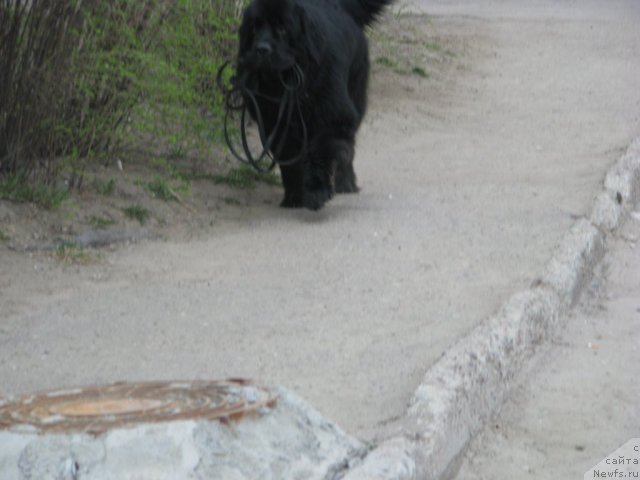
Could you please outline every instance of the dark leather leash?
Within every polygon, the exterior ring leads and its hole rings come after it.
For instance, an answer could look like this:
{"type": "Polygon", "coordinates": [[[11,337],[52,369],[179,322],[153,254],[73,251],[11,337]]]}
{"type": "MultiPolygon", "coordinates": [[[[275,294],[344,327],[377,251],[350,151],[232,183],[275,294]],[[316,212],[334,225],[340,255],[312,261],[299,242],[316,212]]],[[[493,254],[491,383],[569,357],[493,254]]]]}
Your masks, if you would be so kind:
{"type": "Polygon", "coordinates": [[[292,165],[302,160],[306,156],[308,148],[308,133],[300,105],[299,92],[304,83],[304,75],[300,67],[296,64],[290,69],[279,73],[279,78],[284,90],[280,98],[268,96],[247,86],[247,74],[241,78],[232,77],[231,81],[232,87],[226,89],[221,76],[228,65],[227,61],[219,69],[217,75],[217,84],[225,96],[224,104],[225,108],[224,129],[225,140],[232,155],[241,162],[249,165],[258,171],[264,173],[272,170],[276,164],[283,166],[292,165]],[[279,158],[287,139],[287,134],[295,114],[299,120],[302,130],[302,145],[299,152],[291,158],[286,160],[279,158]],[[246,129],[246,118],[247,106],[245,99],[249,101],[254,109],[262,150],[258,156],[254,156],[248,144],[246,129]],[[258,98],[278,104],[278,113],[275,125],[269,135],[267,135],[261,110],[259,104],[258,98]],[[231,140],[229,133],[229,118],[232,112],[240,112],[240,135],[243,155],[239,153],[231,140]],[[271,161],[268,167],[264,167],[261,162],[268,157],[271,161]],[[275,138],[280,131],[282,135],[274,150],[275,138]]]}

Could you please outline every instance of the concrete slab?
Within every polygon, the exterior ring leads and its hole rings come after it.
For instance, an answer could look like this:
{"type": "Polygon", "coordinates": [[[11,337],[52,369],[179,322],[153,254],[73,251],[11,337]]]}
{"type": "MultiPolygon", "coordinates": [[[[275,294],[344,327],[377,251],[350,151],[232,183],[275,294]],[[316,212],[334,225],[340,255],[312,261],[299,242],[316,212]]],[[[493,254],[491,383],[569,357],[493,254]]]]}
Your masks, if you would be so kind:
{"type": "Polygon", "coordinates": [[[247,383],[231,382],[212,382],[157,384],[121,384],[96,388],[49,392],[16,400],[18,407],[11,409],[14,404],[6,401],[0,405],[0,479],[11,480],[167,480],[324,479],[335,478],[366,453],[366,446],[323,417],[295,394],[285,389],[264,390],[247,383]],[[217,394],[223,387],[224,394],[217,394]]]}

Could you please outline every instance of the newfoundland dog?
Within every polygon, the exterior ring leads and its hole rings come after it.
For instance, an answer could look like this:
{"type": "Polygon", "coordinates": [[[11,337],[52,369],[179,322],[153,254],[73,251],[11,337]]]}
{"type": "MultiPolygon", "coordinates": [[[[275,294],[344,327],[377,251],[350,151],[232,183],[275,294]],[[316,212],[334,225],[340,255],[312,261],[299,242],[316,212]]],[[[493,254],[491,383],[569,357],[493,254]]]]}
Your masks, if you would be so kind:
{"type": "MultiPolygon", "coordinates": [[[[304,207],[317,211],[336,193],[354,193],[358,191],[353,164],[355,135],[366,109],[369,63],[368,44],[364,31],[392,0],[254,0],[245,10],[239,32],[239,50],[233,83],[242,96],[245,108],[257,123],[264,150],[279,166],[285,192],[281,207],[304,207]]],[[[243,141],[246,153],[246,140],[243,132],[243,141]]]]}

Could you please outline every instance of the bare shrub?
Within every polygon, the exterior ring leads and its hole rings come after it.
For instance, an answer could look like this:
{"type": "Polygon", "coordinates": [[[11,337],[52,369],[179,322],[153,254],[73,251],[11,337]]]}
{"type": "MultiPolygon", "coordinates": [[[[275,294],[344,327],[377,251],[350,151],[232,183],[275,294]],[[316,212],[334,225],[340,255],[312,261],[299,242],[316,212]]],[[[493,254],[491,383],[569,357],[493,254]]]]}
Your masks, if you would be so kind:
{"type": "Polygon", "coordinates": [[[107,154],[123,140],[123,125],[128,124],[128,130],[152,130],[156,136],[170,131],[173,143],[187,142],[186,136],[205,132],[220,114],[220,102],[213,86],[216,69],[232,50],[236,0],[0,0],[0,175],[52,183],[61,169],[69,171],[69,185],[73,186],[81,183],[86,162],[107,154]]]}

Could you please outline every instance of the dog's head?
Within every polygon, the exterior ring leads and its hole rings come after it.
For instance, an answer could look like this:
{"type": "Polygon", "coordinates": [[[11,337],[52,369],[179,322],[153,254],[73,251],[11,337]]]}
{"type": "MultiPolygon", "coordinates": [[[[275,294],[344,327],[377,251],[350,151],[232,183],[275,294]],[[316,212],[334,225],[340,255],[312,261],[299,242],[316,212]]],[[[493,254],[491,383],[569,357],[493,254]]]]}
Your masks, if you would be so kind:
{"type": "Polygon", "coordinates": [[[305,53],[309,53],[309,39],[305,37],[305,31],[306,17],[302,8],[295,4],[293,0],[255,0],[245,9],[240,29],[240,42],[238,60],[238,68],[253,72],[259,71],[280,73],[293,67],[301,62],[305,53]]]}

